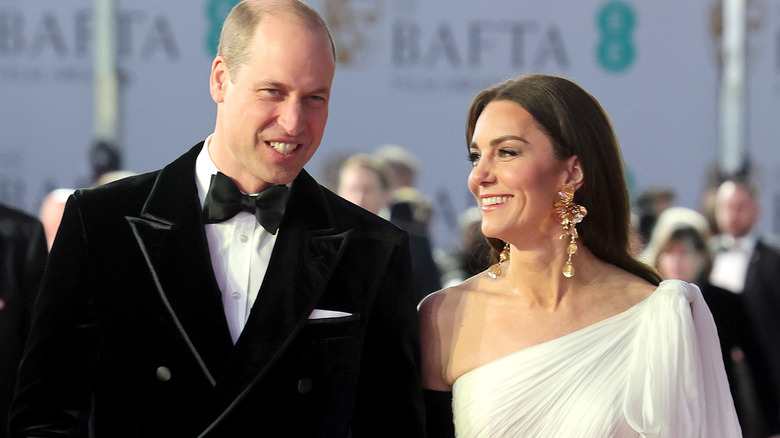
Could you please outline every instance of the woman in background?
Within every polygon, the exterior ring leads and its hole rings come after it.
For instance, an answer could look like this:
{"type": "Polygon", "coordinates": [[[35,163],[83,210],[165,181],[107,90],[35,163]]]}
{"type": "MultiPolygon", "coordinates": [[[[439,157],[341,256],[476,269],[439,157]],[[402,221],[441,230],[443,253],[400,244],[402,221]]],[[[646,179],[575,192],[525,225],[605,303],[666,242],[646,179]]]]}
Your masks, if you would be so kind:
{"type": "Polygon", "coordinates": [[[698,285],[706,302],[712,313],[718,332],[724,364],[737,412],[745,437],[763,438],[769,435],[780,436],[780,423],[778,419],[780,405],[772,383],[773,376],[768,360],[759,342],[740,296],[710,283],[709,278],[712,265],[712,256],[707,245],[710,226],[706,218],[696,211],[683,207],[670,207],[659,216],[647,246],[640,256],[641,260],[657,268],[664,277],[678,279],[698,285]]]}

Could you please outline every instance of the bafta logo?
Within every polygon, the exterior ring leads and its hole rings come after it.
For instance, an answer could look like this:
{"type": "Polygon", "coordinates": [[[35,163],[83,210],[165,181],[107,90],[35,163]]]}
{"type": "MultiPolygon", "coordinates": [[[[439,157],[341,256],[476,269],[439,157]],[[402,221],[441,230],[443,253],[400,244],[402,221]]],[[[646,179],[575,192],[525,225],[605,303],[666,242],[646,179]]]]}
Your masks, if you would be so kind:
{"type": "Polygon", "coordinates": [[[381,37],[375,28],[380,20],[382,9],[382,0],[325,0],[325,18],[329,25],[337,47],[337,60],[339,64],[355,68],[359,68],[367,66],[378,49],[378,44],[381,37]]]}

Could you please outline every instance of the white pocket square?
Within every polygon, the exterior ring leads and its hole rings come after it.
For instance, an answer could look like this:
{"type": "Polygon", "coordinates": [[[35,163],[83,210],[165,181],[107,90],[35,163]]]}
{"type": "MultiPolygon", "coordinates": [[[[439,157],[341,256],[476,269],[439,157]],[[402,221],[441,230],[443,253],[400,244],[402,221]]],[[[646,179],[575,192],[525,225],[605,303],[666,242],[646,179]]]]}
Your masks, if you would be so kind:
{"type": "Polygon", "coordinates": [[[309,316],[309,319],[319,319],[334,318],[338,318],[352,316],[352,314],[345,312],[328,310],[320,309],[314,309],[309,316]]]}

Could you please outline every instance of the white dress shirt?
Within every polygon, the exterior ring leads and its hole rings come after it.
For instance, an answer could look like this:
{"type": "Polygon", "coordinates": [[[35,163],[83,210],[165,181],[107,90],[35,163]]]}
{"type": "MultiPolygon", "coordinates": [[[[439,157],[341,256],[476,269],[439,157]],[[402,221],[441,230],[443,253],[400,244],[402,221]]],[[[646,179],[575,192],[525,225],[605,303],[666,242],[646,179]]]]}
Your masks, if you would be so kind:
{"type": "Polygon", "coordinates": [[[710,276],[710,282],[714,285],[738,294],[743,292],[746,278],[747,270],[754,251],[757,240],[755,235],[749,234],[741,238],[736,239],[729,235],[722,235],[722,241],[723,249],[718,251],[715,255],[712,270],[710,276]]]}
{"type": "MultiPolygon", "coordinates": [[[[232,339],[235,344],[247,321],[265,275],[276,239],[279,233],[272,235],[259,225],[254,215],[241,211],[235,217],[220,223],[206,224],[205,229],[212,264],[218,285],[221,291],[224,310],[232,339]]],[[[201,207],[203,206],[212,177],[218,170],[208,153],[208,149],[212,136],[208,136],[196,160],[196,180],[201,207]]]]}

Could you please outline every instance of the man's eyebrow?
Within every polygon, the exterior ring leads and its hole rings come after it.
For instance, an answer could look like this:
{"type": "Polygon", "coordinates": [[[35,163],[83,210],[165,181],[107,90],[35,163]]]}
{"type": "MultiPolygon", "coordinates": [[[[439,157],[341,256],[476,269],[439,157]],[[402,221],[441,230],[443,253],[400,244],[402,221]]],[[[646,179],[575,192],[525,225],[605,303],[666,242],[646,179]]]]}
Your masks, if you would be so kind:
{"type": "MultiPolygon", "coordinates": [[[[273,88],[280,89],[284,90],[289,88],[282,83],[276,81],[262,80],[254,83],[254,89],[273,88]]],[[[324,86],[311,91],[305,94],[330,94],[330,87],[324,86]]]]}

